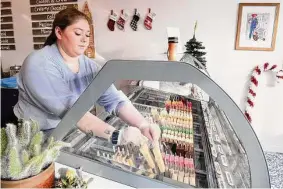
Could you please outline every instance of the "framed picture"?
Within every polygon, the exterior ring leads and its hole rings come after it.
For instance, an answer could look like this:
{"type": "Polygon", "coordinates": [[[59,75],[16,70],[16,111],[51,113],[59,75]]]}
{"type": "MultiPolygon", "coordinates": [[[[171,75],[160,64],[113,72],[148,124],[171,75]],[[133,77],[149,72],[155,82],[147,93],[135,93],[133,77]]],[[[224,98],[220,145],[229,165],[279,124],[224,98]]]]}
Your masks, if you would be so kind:
{"type": "Polygon", "coordinates": [[[248,50],[269,51],[273,51],[275,47],[276,36],[277,32],[278,22],[280,3],[239,3],[238,20],[236,39],[236,47],[235,45],[236,50],[248,50]]]}

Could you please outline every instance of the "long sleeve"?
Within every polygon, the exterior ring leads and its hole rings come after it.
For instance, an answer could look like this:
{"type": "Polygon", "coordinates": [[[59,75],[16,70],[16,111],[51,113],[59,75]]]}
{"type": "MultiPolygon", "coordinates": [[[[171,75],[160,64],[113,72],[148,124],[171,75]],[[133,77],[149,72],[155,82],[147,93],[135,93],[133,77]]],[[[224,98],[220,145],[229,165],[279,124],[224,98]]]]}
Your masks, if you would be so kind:
{"type": "MultiPolygon", "coordinates": [[[[97,102],[99,105],[104,107],[107,112],[114,114],[116,114],[119,108],[120,107],[127,102],[129,102],[129,100],[126,96],[122,91],[117,90],[117,88],[112,84],[102,95],[97,101],[97,102]]],[[[91,59],[90,59],[87,57],[85,57],[92,68],[94,74],[96,74],[101,70],[102,66],[97,63],[91,59]]]]}
{"type": "MultiPolygon", "coordinates": [[[[49,66],[45,66],[49,63],[44,62],[41,66],[33,66],[30,63],[26,68],[24,76],[23,74],[23,79],[26,91],[34,103],[35,104],[45,111],[49,113],[57,116],[62,118],[68,109],[72,107],[72,106],[78,98],[75,93],[71,92],[67,84],[63,79],[59,69],[55,67],[49,66]]],[[[36,63],[40,64],[40,61],[36,63]]]]}
{"type": "Polygon", "coordinates": [[[122,105],[129,101],[122,91],[118,91],[114,85],[111,85],[102,95],[98,100],[98,104],[104,107],[106,111],[110,113],[117,114],[117,112],[122,105]]]}
{"type": "MultiPolygon", "coordinates": [[[[21,68],[18,78],[19,99],[14,108],[14,113],[18,118],[35,119],[39,122],[43,130],[55,128],[66,113],[72,107],[79,97],[88,86],[100,69],[100,66],[91,59],[86,60],[85,56],[79,57],[80,69],[79,73],[73,73],[64,62],[64,61],[55,43],[50,46],[46,46],[43,48],[30,54],[25,60],[21,68]]],[[[116,113],[120,106],[124,104],[127,100],[127,98],[124,94],[120,92],[113,85],[108,89],[107,89],[97,101],[97,103],[104,107],[110,113],[116,113]]]]}

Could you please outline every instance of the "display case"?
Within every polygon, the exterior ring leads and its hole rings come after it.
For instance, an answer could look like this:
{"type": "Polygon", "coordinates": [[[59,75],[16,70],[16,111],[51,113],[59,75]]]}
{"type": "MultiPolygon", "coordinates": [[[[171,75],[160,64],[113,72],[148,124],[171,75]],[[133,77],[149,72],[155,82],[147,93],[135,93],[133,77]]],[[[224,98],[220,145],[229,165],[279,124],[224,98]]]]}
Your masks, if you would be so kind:
{"type": "MultiPolygon", "coordinates": [[[[151,187],[170,187],[231,188],[270,187],[270,183],[266,161],[259,142],[251,126],[238,107],[233,101],[209,76],[207,72],[196,67],[195,58],[184,56],[181,61],[173,62],[169,61],[137,60],[114,60],[108,61],[69,111],[65,115],[55,130],[52,135],[58,139],[71,143],[71,147],[63,149],[58,161],[72,167],[83,166],[85,171],[126,185],[138,188],[151,187]],[[109,142],[97,137],[90,136],[80,131],[76,125],[83,115],[93,107],[97,100],[110,85],[117,80],[142,80],[168,82],[173,82],[178,84],[192,83],[208,95],[208,99],[196,98],[192,96],[175,93],[160,89],[154,89],[143,86],[128,86],[124,92],[139,112],[148,119],[158,124],[161,130],[160,148],[166,169],[162,173],[157,169],[150,168],[143,155],[136,146],[129,145],[125,146],[113,146],[109,142]]],[[[97,116],[104,121],[119,129],[128,125],[119,118],[102,110],[97,116]]]]}

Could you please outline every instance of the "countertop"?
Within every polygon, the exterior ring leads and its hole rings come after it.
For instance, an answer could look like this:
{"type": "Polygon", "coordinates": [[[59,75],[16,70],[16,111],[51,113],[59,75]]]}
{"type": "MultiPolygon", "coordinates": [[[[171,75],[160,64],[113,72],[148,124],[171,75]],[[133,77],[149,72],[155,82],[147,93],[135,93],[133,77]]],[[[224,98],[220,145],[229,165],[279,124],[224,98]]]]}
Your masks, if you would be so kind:
{"type": "MultiPolygon", "coordinates": [[[[269,152],[265,152],[265,155],[269,170],[270,177],[271,181],[271,188],[283,188],[283,154],[281,153],[269,152]]],[[[118,183],[114,181],[90,174],[83,172],[83,177],[86,179],[92,177],[94,178],[93,182],[89,185],[89,188],[103,188],[107,185],[107,188],[132,188],[132,187],[118,183]]],[[[55,166],[56,172],[61,168],[71,168],[69,167],[55,162],[55,166]]]]}
{"type": "Polygon", "coordinates": [[[265,155],[269,171],[270,178],[271,182],[271,188],[283,188],[283,153],[269,152],[265,152],[265,155]]]}
{"type": "MultiPolygon", "coordinates": [[[[88,186],[88,188],[123,188],[127,189],[127,188],[131,189],[132,187],[116,182],[108,179],[104,178],[91,174],[88,173],[83,171],[82,175],[85,180],[88,180],[89,178],[93,178],[93,180],[88,186]]],[[[56,162],[55,165],[55,170],[57,179],[59,176],[59,172],[58,172],[60,168],[67,168],[72,170],[76,170],[75,169],[70,167],[56,162]]]]}

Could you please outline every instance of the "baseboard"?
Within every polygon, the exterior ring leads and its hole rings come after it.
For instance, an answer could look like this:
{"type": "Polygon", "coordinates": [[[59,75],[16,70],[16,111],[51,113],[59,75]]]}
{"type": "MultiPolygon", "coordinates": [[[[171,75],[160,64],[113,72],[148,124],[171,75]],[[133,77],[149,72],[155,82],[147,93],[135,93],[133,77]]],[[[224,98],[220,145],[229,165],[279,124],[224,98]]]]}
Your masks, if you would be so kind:
{"type": "MultiPolygon", "coordinates": [[[[263,151],[270,152],[276,152],[283,153],[283,146],[275,145],[270,145],[266,144],[264,145],[262,144],[263,151]]],[[[282,143],[281,145],[283,145],[282,143]]]]}

